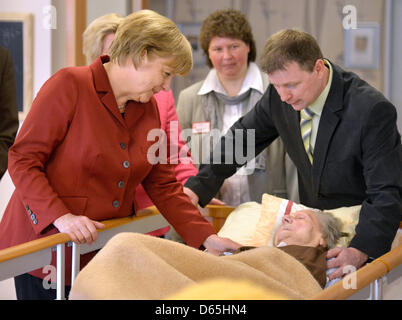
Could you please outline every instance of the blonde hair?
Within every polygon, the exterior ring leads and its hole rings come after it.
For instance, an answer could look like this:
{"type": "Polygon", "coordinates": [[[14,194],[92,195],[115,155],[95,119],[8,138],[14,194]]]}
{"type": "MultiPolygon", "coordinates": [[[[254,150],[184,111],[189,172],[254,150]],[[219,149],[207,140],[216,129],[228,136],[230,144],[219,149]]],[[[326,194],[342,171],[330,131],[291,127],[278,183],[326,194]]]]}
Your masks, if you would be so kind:
{"type": "Polygon", "coordinates": [[[103,47],[105,38],[108,34],[115,33],[120,23],[124,18],[116,13],[111,13],[100,17],[94,20],[90,23],[86,29],[83,34],[83,52],[87,60],[87,64],[92,63],[98,56],[102,54],[103,47]]]}
{"type": "Polygon", "coordinates": [[[131,58],[135,67],[137,67],[145,53],[150,57],[170,58],[170,62],[169,67],[173,68],[175,73],[183,76],[191,70],[193,63],[191,46],[189,42],[186,38],[180,31],[173,21],[151,10],[139,10],[127,16],[120,24],[116,32],[115,37],[109,49],[111,60],[121,64],[125,62],[127,57],[131,58]]]}

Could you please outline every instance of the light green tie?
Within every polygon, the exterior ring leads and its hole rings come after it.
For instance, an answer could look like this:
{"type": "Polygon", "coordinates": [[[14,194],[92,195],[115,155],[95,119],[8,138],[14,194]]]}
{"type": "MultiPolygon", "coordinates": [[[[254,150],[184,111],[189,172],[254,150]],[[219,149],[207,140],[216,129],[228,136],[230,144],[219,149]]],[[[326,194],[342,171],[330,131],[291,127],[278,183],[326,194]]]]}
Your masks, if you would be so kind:
{"type": "Polygon", "coordinates": [[[308,156],[311,163],[313,162],[313,155],[312,148],[310,142],[312,126],[312,121],[313,113],[308,109],[304,109],[300,111],[301,119],[300,125],[301,129],[301,133],[305,150],[306,150],[308,156]]]}

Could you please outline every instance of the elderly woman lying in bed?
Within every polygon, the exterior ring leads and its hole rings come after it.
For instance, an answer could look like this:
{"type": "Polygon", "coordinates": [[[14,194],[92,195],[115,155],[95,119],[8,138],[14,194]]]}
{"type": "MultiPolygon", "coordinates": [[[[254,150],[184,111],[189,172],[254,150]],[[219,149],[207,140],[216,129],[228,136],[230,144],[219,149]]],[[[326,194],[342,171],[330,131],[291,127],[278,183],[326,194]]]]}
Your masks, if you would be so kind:
{"type": "MultiPolygon", "coordinates": [[[[305,266],[313,275],[322,287],[330,286],[338,280],[329,281],[326,276],[335,270],[331,269],[327,270],[326,263],[327,250],[335,247],[339,238],[344,235],[341,231],[341,224],[339,220],[329,213],[324,213],[323,211],[314,209],[304,209],[283,216],[282,223],[274,236],[274,245],[278,248],[293,256],[305,266]]],[[[254,247],[243,247],[238,250],[243,251],[254,247]]]]}
{"type": "Polygon", "coordinates": [[[275,293],[271,298],[301,299],[310,298],[319,292],[326,284],[326,249],[335,245],[340,236],[339,221],[329,214],[312,210],[299,210],[282,218],[282,223],[275,235],[275,247],[265,246],[256,248],[242,247],[234,254],[219,257],[172,241],[134,233],[122,233],[112,238],[87,266],[78,274],[70,294],[70,299],[163,299],[171,296],[192,285],[213,279],[245,280],[275,293]]]}

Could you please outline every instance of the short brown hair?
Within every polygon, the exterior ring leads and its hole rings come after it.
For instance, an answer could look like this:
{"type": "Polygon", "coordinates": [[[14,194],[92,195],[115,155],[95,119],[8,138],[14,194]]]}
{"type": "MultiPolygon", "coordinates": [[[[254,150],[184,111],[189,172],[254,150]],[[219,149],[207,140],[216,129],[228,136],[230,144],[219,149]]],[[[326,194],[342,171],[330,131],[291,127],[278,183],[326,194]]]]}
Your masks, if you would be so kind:
{"type": "Polygon", "coordinates": [[[122,20],[116,32],[115,37],[109,49],[111,60],[116,61],[120,64],[128,57],[132,59],[134,66],[137,67],[144,53],[151,57],[155,57],[169,58],[171,62],[169,66],[179,75],[186,75],[191,69],[193,64],[191,44],[181,32],[173,21],[151,10],[139,10],[129,15],[122,20]]]}
{"type": "Polygon", "coordinates": [[[251,48],[248,57],[248,63],[256,60],[256,47],[251,28],[248,21],[244,15],[238,10],[229,9],[227,10],[218,10],[209,15],[203,22],[200,33],[200,43],[206,57],[206,62],[209,67],[213,67],[212,63],[209,58],[209,52],[208,54],[209,45],[213,37],[217,36],[220,37],[228,37],[242,40],[245,43],[251,48]]]}
{"type": "Polygon", "coordinates": [[[297,62],[301,68],[309,72],[313,71],[316,61],[323,58],[323,55],[317,41],[308,33],[295,29],[285,29],[274,34],[267,40],[261,58],[261,66],[262,70],[269,74],[279,70],[284,70],[287,64],[291,62],[297,62]]]}

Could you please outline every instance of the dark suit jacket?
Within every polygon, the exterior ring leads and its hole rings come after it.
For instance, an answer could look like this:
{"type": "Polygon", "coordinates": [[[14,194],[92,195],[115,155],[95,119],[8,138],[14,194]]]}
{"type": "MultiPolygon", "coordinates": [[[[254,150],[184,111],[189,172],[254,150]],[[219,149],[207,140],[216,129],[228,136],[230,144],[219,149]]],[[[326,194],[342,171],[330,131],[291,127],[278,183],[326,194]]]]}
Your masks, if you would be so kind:
{"type": "MultiPolygon", "coordinates": [[[[137,186],[141,183],[154,204],[188,244],[198,248],[208,236],[215,233],[211,224],[202,217],[199,211],[182,191],[182,185],[175,178],[174,165],[160,164],[152,165],[148,159],[147,150],[156,142],[147,140],[148,131],[160,127],[160,119],[156,102],[153,97],[149,103],[128,102],[124,119],[120,113],[103,64],[108,58],[103,61],[99,58],[89,67],[73,67],[61,69],[44,84],[37,95],[14,143],[9,152],[9,172],[16,188],[4,213],[0,226],[0,249],[37,239],[58,232],[52,221],[69,212],[78,215],[84,215],[96,221],[130,216],[134,205],[137,186]]],[[[68,283],[70,256],[66,255],[67,270],[66,275],[68,283]]],[[[39,270],[31,273],[39,277],[46,276],[39,270]]],[[[87,260],[84,255],[81,260],[83,266],[87,260]]]]}
{"type": "MultiPolygon", "coordinates": [[[[314,153],[313,166],[309,161],[303,146],[299,125],[300,113],[295,111],[290,105],[283,103],[273,86],[269,87],[254,109],[234,124],[230,130],[240,130],[255,129],[255,146],[257,155],[280,134],[286,149],[298,169],[300,201],[307,206],[324,209],[362,204],[359,222],[356,228],[356,235],[349,244],[373,257],[377,257],[389,250],[397,229],[401,220],[402,206],[401,202],[402,192],[402,151],[400,135],[397,129],[396,120],[397,116],[395,108],[383,95],[353,73],[347,72],[333,64],[333,75],[332,84],[321,116],[314,153]]],[[[185,185],[199,194],[201,206],[207,204],[214,195],[225,178],[233,174],[240,163],[224,164],[202,165],[197,176],[189,179],[185,185]]],[[[222,164],[225,158],[225,136],[215,150],[222,150],[222,164]]],[[[247,145],[247,140],[243,139],[232,143],[247,145]]]]}
{"type": "Polygon", "coordinates": [[[10,52],[6,49],[0,46],[0,180],[7,169],[8,150],[13,143],[19,126],[17,100],[13,64],[10,52]]]}

